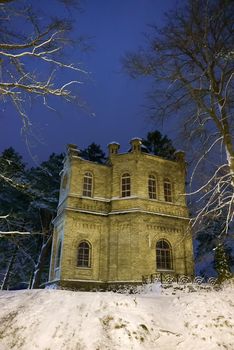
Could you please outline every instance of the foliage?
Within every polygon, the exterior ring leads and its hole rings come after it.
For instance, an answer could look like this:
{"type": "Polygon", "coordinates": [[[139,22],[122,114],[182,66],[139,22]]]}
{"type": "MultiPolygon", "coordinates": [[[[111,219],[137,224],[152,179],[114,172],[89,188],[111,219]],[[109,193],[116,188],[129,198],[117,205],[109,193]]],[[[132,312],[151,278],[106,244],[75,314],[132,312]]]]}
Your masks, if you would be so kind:
{"type": "MultiPolygon", "coordinates": [[[[41,165],[35,168],[27,169],[21,157],[12,147],[2,152],[0,159],[0,229],[1,233],[0,240],[0,281],[3,281],[7,271],[9,270],[9,274],[5,280],[4,288],[10,288],[19,286],[23,281],[25,286],[29,285],[33,282],[33,286],[38,288],[41,283],[47,280],[49,265],[49,256],[52,238],[52,228],[51,221],[55,217],[59,197],[60,181],[60,175],[63,165],[64,154],[58,154],[52,153],[47,161],[42,162],[41,165]],[[24,235],[20,234],[25,231],[30,234],[24,235]]],[[[105,155],[98,144],[93,143],[81,152],[88,160],[102,162],[105,160],[105,155]]]]}
{"type": "Polygon", "coordinates": [[[31,187],[31,191],[35,197],[35,201],[31,202],[31,205],[38,208],[45,208],[53,212],[55,212],[57,208],[58,198],[59,198],[60,178],[59,174],[62,169],[63,165],[64,154],[58,154],[52,153],[47,161],[42,162],[40,166],[36,168],[32,168],[28,173],[28,177],[31,187]]]}
{"type": "Polygon", "coordinates": [[[202,263],[207,268],[203,268],[203,272],[210,270],[213,266],[217,271],[215,262],[216,256],[216,249],[220,244],[224,247],[226,255],[228,258],[228,265],[231,270],[234,266],[234,256],[232,255],[233,241],[233,237],[230,235],[222,235],[225,230],[225,222],[226,214],[222,213],[220,216],[213,219],[212,217],[205,219],[200,229],[196,234],[196,241],[198,244],[196,250],[196,259],[199,264],[202,263]]]}
{"type": "Polygon", "coordinates": [[[152,132],[148,132],[146,139],[142,140],[143,145],[145,145],[149,151],[155,155],[165,158],[165,159],[174,160],[174,154],[176,150],[173,146],[171,140],[166,136],[168,135],[162,136],[162,134],[157,130],[156,130],[152,132]]]}
{"type": "Polygon", "coordinates": [[[96,162],[101,163],[101,164],[105,162],[106,158],[105,157],[105,153],[102,151],[101,146],[93,142],[88,147],[81,151],[81,157],[83,157],[85,159],[96,162]]]}
{"type": "Polygon", "coordinates": [[[214,266],[218,274],[218,280],[220,283],[227,279],[232,277],[232,275],[230,267],[230,261],[231,259],[230,252],[227,248],[223,243],[219,243],[215,249],[214,266]]]}
{"type": "Polygon", "coordinates": [[[43,281],[45,282],[47,278],[49,266],[50,251],[52,239],[53,230],[51,222],[56,215],[56,211],[59,197],[60,181],[60,172],[62,171],[64,154],[57,155],[53,153],[49,158],[49,160],[42,163],[40,167],[34,168],[28,173],[34,199],[31,203],[31,220],[35,215],[40,218],[40,229],[43,235],[39,237],[40,243],[39,245],[40,249],[35,267],[34,276],[32,282],[32,288],[38,288],[43,281]],[[43,271],[45,273],[43,279],[43,271]]]}
{"type": "MultiPolygon", "coordinates": [[[[9,287],[25,280],[28,284],[35,267],[42,246],[51,234],[51,220],[55,216],[58,199],[60,178],[59,174],[62,168],[63,155],[52,154],[47,161],[42,163],[41,166],[27,170],[21,156],[11,148],[4,151],[0,158],[1,173],[7,174],[8,181],[1,177],[0,186],[0,211],[2,215],[0,222],[0,230],[8,233],[16,231],[19,232],[26,231],[31,233],[31,235],[22,236],[13,233],[0,238],[0,271],[6,270],[17,246],[17,251],[9,278],[9,287]],[[40,233],[35,235],[32,233],[40,233]]],[[[48,273],[49,256],[47,252],[46,262],[48,273]]]]}
{"type": "MultiPolygon", "coordinates": [[[[28,184],[26,174],[25,165],[22,160],[22,158],[12,147],[4,151],[0,157],[0,212],[2,217],[0,221],[0,231],[25,231],[29,224],[27,211],[30,201],[30,197],[26,192],[28,184]]],[[[30,264],[27,254],[19,254],[19,250],[24,239],[24,245],[29,246],[27,239],[23,238],[23,240],[17,237],[7,236],[7,238],[0,238],[0,270],[3,271],[7,269],[10,264],[14,271],[18,271],[20,266],[24,266],[30,264]]],[[[25,278],[26,269],[22,269],[21,274],[9,271],[8,279],[11,279],[12,283],[17,283],[25,278]]],[[[5,280],[5,281],[7,285],[7,280],[5,280]]]]}
{"type": "Polygon", "coordinates": [[[4,151],[0,157],[0,211],[1,215],[6,215],[10,213],[12,218],[11,222],[7,224],[5,220],[5,225],[14,230],[16,224],[19,228],[20,222],[23,227],[25,224],[22,219],[22,214],[25,213],[25,207],[27,207],[29,203],[30,199],[26,191],[28,186],[28,182],[25,168],[25,164],[23,163],[22,158],[13,148],[9,148],[4,151]]]}

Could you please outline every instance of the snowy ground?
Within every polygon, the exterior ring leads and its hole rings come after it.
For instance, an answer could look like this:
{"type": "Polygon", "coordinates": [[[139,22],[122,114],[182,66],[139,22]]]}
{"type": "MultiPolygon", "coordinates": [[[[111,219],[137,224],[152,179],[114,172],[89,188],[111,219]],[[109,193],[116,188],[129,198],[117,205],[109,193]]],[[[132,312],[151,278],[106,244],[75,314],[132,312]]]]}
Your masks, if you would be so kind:
{"type": "Polygon", "coordinates": [[[220,291],[210,290],[212,291],[202,290],[194,292],[176,291],[171,288],[162,291],[159,285],[154,285],[151,291],[149,287],[140,294],[128,295],[109,292],[103,293],[95,292],[91,293],[53,290],[9,291],[0,291],[0,350],[18,349],[29,350],[79,350],[131,350],[146,349],[154,350],[199,350],[234,349],[234,287],[229,286],[220,291]]]}

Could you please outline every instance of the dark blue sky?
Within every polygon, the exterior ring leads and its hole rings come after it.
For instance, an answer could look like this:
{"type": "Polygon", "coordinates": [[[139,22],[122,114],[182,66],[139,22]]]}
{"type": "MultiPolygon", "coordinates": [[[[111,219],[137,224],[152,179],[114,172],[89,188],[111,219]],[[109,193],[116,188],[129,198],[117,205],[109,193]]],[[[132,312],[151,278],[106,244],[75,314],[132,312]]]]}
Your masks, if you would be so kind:
{"type": "MultiPolygon", "coordinates": [[[[75,143],[82,149],[93,141],[101,145],[104,150],[109,142],[116,141],[120,143],[122,152],[127,149],[129,140],[135,136],[144,137],[148,131],[153,130],[154,126],[150,124],[147,115],[145,95],[150,88],[150,80],[133,80],[123,73],[121,65],[121,57],[128,51],[135,51],[139,45],[144,43],[143,33],[147,31],[147,25],[153,23],[159,26],[163,25],[163,13],[177,5],[175,0],[124,0],[120,1],[114,0],[87,0],[82,2],[83,12],[78,16],[75,28],[77,36],[83,35],[91,38],[90,43],[94,48],[88,53],[81,53],[71,48],[70,59],[72,63],[82,62],[85,68],[91,73],[89,79],[85,81],[80,90],[81,95],[88,105],[88,111],[86,112],[74,105],[57,102],[52,106],[57,109],[56,113],[37,104],[32,109],[33,132],[38,140],[32,143],[31,148],[32,155],[37,157],[39,163],[47,158],[53,152],[59,153],[65,150],[66,143],[75,143]]],[[[20,133],[21,123],[19,118],[13,109],[8,105],[2,106],[0,120],[1,135],[0,146],[1,151],[7,147],[12,146],[23,155],[26,161],[32,164],[25,142],[20,133]]],[[[175,129],[168,125],[159,130],[167,134],[173,139],[175,129]]],[[[68,78],[72,76],[68,74],[68,78]]]]}

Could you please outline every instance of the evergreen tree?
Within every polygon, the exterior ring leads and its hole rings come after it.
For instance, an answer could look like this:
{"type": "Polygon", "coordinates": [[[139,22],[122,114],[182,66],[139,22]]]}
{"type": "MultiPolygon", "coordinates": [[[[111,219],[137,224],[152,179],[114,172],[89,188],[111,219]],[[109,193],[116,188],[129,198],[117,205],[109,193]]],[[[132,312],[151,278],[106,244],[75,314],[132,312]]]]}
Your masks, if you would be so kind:
{"type": "Polygon", "coordinates": [[[169,160],[173,160],[175,159],[174,154],[176,150],[173,146],[171,141],[166,135],[164,136],[157,130],[156,130],[152,132],[148,132],[146,139],[142,140],[143,145],[146,146],[150,153],[154,153],[153,154],[164,158],[169,160]]]}
{"type": "Polygon", "coordinates": [[[39,167],[26,170],[21,156],[11,148],[4,151],[0,157],[0,168],[2,176],[0,178],[0,211],[1,215],[10,215],[5,219],[0,219],[0,231],[25,231],[40,234],[34,234],[26,236],[9,235],[0,237],[0,267],[2,286],[4,289],[14,287],[22,281],[28,283],[35,270],[37,271],[36,277],[37,287],[46,279],[48,271],[50,247],[52,232],[51,221],[55,215],[58,201],[60,182],[60,178],[59,174],[62,168],[63,155],[58,155],[52,154],[48,161],[42,163],[39,167]]]}
{"type": "MultiPolygon", "coordinates": [[[[25,231],[26,225],[28,229],[31,223],[26,214],[31,199],[27,192],[28,186],[28,182],[26,174],[25,165],[22,160],[22,158],[13,148],[9,148],[4,151],[0,157],[0,215],[5,218],[0,219],[0,231],[25,231]]],[[[7,288],[14,284],[16,284],[25,279],[27,274],[27,269],[26,264],[30,263],[27,255],[23,254],[21,247],[27,246],[26,242],[28,243],[29,239],[25,237],[19,237],[11,235],[6,237],[0,237],[0,267],[2,284],[2,288],[7,288]]]]}
{"type": "Polygon", "coordinates": [[[51,221],[55,216],[59,198],[60,180],[60,172],[62,171],[64,155],[62,154],[57,155],[53,153],[49,158],[49,160],[42,163],[40,167],[31,169],[29,173],[29,177],[31,185],[31,189],[35,199],[31,202],[30,213],[31,218],[34,217],[40,226],[36,228],[41,231],[42,235],[38,237],[38,248],[37,261],[34,270],[32,284],[32,288],[39,288],[40,284],[46,281],[48,276],[49,262],[50,253],[52,238],[52,230],[51,221]]]}
{"type": "Polygon", "coordinates": [[[93,142],[85,149],[81,151],[81,157],[83,157],[85,159],[103,164],[105,161],[106,160],[105,153],[102,151],[101,146],[93,142]]]}
{"type": "Polygon", "coordinates": [[[214,262],[214,266],[218,274],[218,282],[221,283],[225,280],[231,278],[232,276],[231,270],[230,267],[230,263],[231,259],[230,252],[227,248],[223,242],[219,243],[215,249],[214,262]]]}
{"type": "Polygon", "coordinates": [[[58,204],[60,184],[60,171],[62,170],[63,164],[64,154],[58,154],[52,153],[47,161],[42,162],[40,166],[36,168],[32,168],[28,173],[28,177],[31,187],[31,192],[35,199],[31,202],[32,208],[42,209],[46,209],[52,213],[56,213],[57,204],[58,204]]]}
{"type": "Polygon", "coordinates": [[[234,264],[234,258],[232,257],[232,253],[233,241],[231,235],[227,234],[223,235],[223,231],[225,231],[225,214],[224,212],[221,214],[211,215],[204,220],[201,229],[197,232],[196,239],[197,243],[196,254],[196,258],[198,263],[202,262],[207,268],[202,270],[208,270],[213,266],[219,275],[219,273],[216,267],[217,266],[217,256],[219,261],[218,265],[221,264],[221,251],[219,247],[223,247],[226,255],[229,268],[230,272],[234,264]]]}

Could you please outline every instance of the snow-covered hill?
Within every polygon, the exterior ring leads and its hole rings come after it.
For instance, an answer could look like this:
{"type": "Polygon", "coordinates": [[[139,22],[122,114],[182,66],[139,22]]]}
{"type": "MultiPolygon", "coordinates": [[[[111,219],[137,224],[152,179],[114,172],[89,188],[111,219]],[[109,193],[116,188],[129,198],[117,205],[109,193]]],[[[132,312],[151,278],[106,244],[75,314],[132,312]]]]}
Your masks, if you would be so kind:
{"type": "Polygon", "coordinates": [[[152,289],[145,290],[140,294],[121,294],[109,292],[77,292],[58,290],[4,291],[0,292],[0,349],[47,350],[132,350],[145,349],[156,350],[204,350],[234,350],[234,288],[229,286],[219,291],[213,291],[202,290],[195,292],[187,292],[178,290],[168,289],[162,291],[160,285],[153,285],[152,289]]]}

